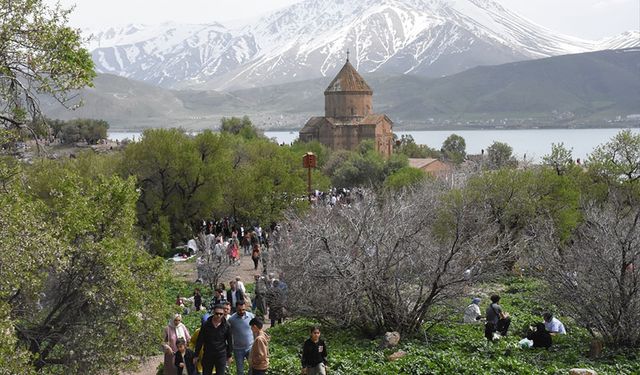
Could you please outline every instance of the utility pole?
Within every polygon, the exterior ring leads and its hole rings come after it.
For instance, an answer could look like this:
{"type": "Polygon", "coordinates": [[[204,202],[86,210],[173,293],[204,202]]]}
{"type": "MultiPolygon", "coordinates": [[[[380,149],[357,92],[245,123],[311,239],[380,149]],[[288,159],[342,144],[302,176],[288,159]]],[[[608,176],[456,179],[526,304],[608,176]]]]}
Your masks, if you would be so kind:
{"type": "Polygon", "coordinates": [[[312,190],[311,185],[312,187],[311,178],[311,170],[312,168],[316,168],[317,162],[317,158],[315,154],[311,152],[307,152],[303,157],[303,168],[307,168],[308,174],[308,180],[307,178],[308,186],[308,196],[309,202],[311,202],[312,190]]]}

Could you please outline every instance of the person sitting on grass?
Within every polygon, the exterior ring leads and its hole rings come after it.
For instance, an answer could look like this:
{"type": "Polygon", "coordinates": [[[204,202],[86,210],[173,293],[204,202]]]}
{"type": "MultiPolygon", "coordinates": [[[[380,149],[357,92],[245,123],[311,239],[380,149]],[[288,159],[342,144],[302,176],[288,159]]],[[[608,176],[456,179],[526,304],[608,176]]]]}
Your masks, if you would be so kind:
{"type": "Polygon", "coordinates": [[[526,338],[533,341],[533,348],[544,348],[548,349],[552,344],[552,339],[550,333],[546,329],[544,323],[538,322],[540,323],[536,323],[535,328],[529,331],[526,338]]]}
{"type": "Polygon", "coordinates": [[[544,327],[545,325],[547,331],[552,335],[556,335],[557,334],[562,335],[566,335],[566,330],[563,323],[561,322],[550,313],[548,312],[543,314],[544,323],[544,327]]]}
{"type": "Polygon", "coordinates": [[[479,306],[481,299],[477,297],[472,299],[472,303],[465,309],[464,313],[463,322],[466,323],[479,323],[481,319],[481,312],[479,306]]]}

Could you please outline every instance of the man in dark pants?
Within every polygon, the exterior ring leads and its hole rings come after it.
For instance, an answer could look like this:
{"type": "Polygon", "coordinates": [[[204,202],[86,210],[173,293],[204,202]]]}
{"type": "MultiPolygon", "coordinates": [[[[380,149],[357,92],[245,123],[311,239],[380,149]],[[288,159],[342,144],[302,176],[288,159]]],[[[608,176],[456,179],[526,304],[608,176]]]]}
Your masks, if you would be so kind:
{"type": "Polygon", "coordinates": [[[204,351],[200,359],[203,369],[203,375],[212,375],[214,367],[217,374],[224,374],[227,366],[231,361],[233,350],[232,336],[230,326],[224,318],[224,309],[222,305],[215,305],[213,314],[202,326],[196,344],[196,353],[200,353],[200,351],[204,346],[204,351]]]}

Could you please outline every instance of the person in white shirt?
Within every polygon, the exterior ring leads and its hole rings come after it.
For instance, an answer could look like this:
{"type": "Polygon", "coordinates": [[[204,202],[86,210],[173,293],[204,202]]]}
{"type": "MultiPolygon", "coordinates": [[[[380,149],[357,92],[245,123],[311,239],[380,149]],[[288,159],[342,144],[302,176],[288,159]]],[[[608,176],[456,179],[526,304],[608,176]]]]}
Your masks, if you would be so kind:
{"type": "Polygon", "coordinates": [[[472,299],[472,303],[468,306],[466,308],[464,312],[463,323],[479,323],[481,320],[481,311],[479,306],[481,299],[477,297],[472,299]]]}
{"type": "Polygon", "coordinates": [[[557,334],[564,335],[566,334],[566,330],[563,323],[561,322],[550,313],[548,312],[543,314],[544,324],[546,329],[549,333],[553,335],[557,334]]]}
{"type": "Polygon", "coordinates": [[[193,238],[188,241],[187,246],[190,252],[190,254],[196,254],[198,251],[198,247],[195,239],[193,238]]]}
{"type": "Polygon", "coordinates": [[[236,285],[238,290],[240,290],[243,295],[244,293],[245,295],[246,291],[245,287],[242,281],[240,276],[236,276],[235,281],[236,279],[236,285]]]}

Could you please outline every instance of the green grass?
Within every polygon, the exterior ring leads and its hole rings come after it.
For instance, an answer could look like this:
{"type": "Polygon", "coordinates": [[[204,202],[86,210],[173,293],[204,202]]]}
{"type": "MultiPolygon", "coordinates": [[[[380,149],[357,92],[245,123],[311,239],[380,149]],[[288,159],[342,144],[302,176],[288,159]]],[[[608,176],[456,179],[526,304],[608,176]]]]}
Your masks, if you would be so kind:
{"type": "MultiPolygon", "coordinates": [[[[521,331],[531,323],[541,320],[540,314],[551,306],[544,306],[537,302],[536,292],[543,286],[536,281],[529,279],[510,279],[504,281],[504,289],[502,293],[502,305],[512,316],[511,335],[495,343],[488,343],[484,337],[483,326],[461,324],[462,316],[454,313],[448,322],[437,324],[428,331],[427,341],[415,339],[403,339],[398,349],[381,351],[376,348],[380,340],[361,339],[356,332],[326,328],[321,331],[328,348],[330,373],[334,375],[351,374],[391,375],[462,374],[568,374],[569,369],[577,367],[591,368],[601,374],[640,374],[638,352],[624,352],[606,351],[603,359],[592,361],[586,357],[591,339],[586,330],[578,327],[570,319],[560,316],[567,326],[570,335],[554,337],[554,346],[549,350],[521,349],[517,346],[521,331]],[[403,350],[408,354],[396,362],[389,362],[386,358],[396,350],[403,350]]],[[[308,328],[313,322],[301,318],[269,330],[271,337],[271,374],[278,375],[296,374],[300,372],[299,354],[302,344],[307,337],[308,328]]],[[[460,303],[466,305],[466,299],[460,303]]],[[[487,301],[482,301],[485,308],[487,301]]]]}

